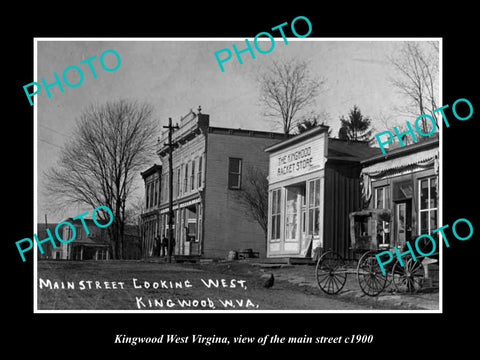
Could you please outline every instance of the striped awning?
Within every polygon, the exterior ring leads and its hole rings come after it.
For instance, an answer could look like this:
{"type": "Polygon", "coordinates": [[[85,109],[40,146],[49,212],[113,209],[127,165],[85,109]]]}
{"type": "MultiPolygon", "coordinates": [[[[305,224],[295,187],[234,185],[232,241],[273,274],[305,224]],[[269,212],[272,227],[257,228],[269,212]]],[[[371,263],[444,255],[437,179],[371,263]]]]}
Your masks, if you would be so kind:
{"type": "Polygon", "coordinates": [[[439,152],[437,148],[427,150],[392,159],[379,162],[367,167],[363,168],[361,172],[362,175],[367,175],[371,177],[377,177],[392,173],[396,173],[413,168],[422,168],[434,165],[436,172],[438,169],[438,160],[439,152]]]}

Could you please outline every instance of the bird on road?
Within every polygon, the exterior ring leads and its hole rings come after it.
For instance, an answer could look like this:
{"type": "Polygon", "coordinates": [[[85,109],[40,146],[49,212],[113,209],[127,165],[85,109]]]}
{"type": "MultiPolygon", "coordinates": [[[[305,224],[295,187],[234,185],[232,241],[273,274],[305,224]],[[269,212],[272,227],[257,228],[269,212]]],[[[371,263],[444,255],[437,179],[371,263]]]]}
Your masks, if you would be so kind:
{"type": "Polygon", "coordinates": [[[274,277],[273,273],[271,273],[268,279],[264,282],[263,286],[266,288],[269,288],[273,286],[274,284],[274,277]]]}

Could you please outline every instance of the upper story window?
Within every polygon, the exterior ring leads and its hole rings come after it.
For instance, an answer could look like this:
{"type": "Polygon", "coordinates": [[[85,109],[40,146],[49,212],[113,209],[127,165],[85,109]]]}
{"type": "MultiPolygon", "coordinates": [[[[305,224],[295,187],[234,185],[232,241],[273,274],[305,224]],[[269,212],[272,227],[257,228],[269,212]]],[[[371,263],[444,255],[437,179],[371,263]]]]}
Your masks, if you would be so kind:
{"type": "Polygon", "coordinates": [[[181,190],[181,169],[179,166],[176,170],[176,190],[175,192],[177,198],[180,194],[181,190]]]}
{"type": "Polygon", "coordinates": [[[228,188],[231,189],[240,189],[241,185],[242,159],[238,158],[229,158],[228,169],[228,188]]]}
{"type": "Polygon", "coordinates": [[[190,183],[190,190],[194,190],[195,188],[195,160],[193,160],[191,164],[191,168],[190,183]]]}
{"type": "Polygon", "coordinates": [[[200,156],[198,164],[198,169],[197,182],[197,186],[199,189],[202,185],[202,161],[203,157],[201,156],[200,156]]]}
{"type": "Polygon", "coordinates": [[[185,163],[184,176],[183,192],[186,193],[188,190],[188,174],[189,164],[187,163],[186,165],[185,163]]]}

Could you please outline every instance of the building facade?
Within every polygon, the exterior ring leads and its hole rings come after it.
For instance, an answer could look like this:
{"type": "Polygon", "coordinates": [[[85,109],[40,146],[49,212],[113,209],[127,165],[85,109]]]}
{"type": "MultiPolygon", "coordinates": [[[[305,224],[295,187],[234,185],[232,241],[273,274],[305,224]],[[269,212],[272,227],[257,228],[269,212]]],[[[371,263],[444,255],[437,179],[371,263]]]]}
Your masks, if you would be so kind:
{"type": "MultiPolygon", "coordinates": [[[[173,153],[172,157],[173,169],[173,199],[174,221],[172,228],[175,241],[174,256],[200,256],[216,258],[225,258],[230,251],[239,251],[250,249],[261,256],[265,256],[265,234],[261,227],[247,212],[244,204],[239,197],[239,192],[243,190],[243,186],[248,169],[256,168],[266,170],[268,166],[268,158],[263,149],[285,138],[283,134],[270,132],[214,127],[210,126],[209,115],[201,113],[199,108],[198,114],[192,111],[181,119],[177,129],[172,134],[173,153]]],[[[169,184],[169,158],[168,132],[164,131],[159,140],[157,153],[160,158],[162,167],[159,211],[160,217],[160,235],[168,238],[169,184]]]]}
{"type": "MultiPolygon", "coordinates": [[[[107,260],[111,259],[111,252],[112,250],[108,240],[108,235],[105,229],[99,228],[95,225],[92,219],[82,218],[89,231],[89,234],[87,234],[82,223],[77,221],[74,221],[73,218],[69,218],[63,221],[71,223],[75,229],[75,235],[74,240],[68,243],[58,242],[60,244],[57,247],[52,249],[52,259],[61,260],[107,260]]],[[[62,239],[69,240],[74,236],[71,226],[64,225],[61,229],[62,239]]]]}
{"type": "MultiPolygon", "coordinates": [[[[368,209],[387,209],[391,215],[390,219],[374,225],[378,229],[377,236],[377,243],[381,246],[403,248],[406,242],[416,238],[422,234],[431,234],[431,231],[439,227],[439,146],[438,133],[426,139],[404,147],[390,148],[385,155],[376,155],[363,160],[361,173],[363,188],[362,192],[368,209]]],[[[432,237],[439,237],[436,232],[432,237]]]]}
{"type": "Polygon", "coordinates": [[[351,256],[349,233],[349,213],[360,209],[361,205],[360,180],[361,160],[375,152],[366,142],[350,141],[328,138],[328,127],[320,126],[273,145],[265,150],[269,155],[269,196],[267,258],[311,258],[326,250],[333,250],[345,257],[351,256]]]}
{"type": "Polygon", "coordinates": [[[141,173],[145,187],[145,206],[141,216],[141,237],[142,235],[141,257],[146,258],[144,257],[159,256],[158,240],[161,232],[160,225],[160,206],[162,182],[162,166],[154,164],[152,167],[141,173]]]}

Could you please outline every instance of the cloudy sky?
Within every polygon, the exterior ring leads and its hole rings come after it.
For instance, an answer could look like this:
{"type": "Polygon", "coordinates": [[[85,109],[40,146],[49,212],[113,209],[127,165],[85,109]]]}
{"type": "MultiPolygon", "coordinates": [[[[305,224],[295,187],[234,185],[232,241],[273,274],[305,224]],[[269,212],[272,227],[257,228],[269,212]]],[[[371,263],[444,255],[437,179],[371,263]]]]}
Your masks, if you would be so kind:
{"type": "MultiPolygon", "coordinates": [[[[35,98],[37,117],[37,221],[43,222],[46,213],[50,222],[55,222],[93,209],[73,207],[66,212],[56,211],[42,192],[44,179],[43,172],[56,164],[62,146],[69,141],[74,126],[83,108],[92,103],[102,103],[120,98],[128,98],[151,103],[154,108],[154,117],[161,125],[165,125],[170,117],[176,122],[191,109],[196,110],[200,104],[204,113],[209,114],[211,126],[239,128],[272,131],[282,131],[271,120],[262,116],[262,108],[259,103],[258,75],[274,60],[278,61],[296,58],[308,61],[311,73],[326,80],[323,90],[319,95],[312,110],[327,113],[327,124],[332,127],[334,136],[338,132],[340,116],[347,115],[353,105],[358,105],[363,114],[372,118],[374,127],[377,132],[385,130],[384,124],[377,120],[387,117],[392,124],[411,119],[400,116],[395,109],[405,104],[405,98],[388,82],[393,73],[386,57],[396,53],[402,41],[395,39],[376,41],[369,39],[345,41],[322,39],[289,39],[288,45],[280,38],[276,39],[274,50],[267,54],[256,53],[256,59],[252,59],[248,52],[242,54],[243,64],[239,64],[235,57],[224,63],[225,72],[221,72],[214,55],[216,51],[225,48],[231,49],[234,42],[239,50],[245,47],[244,39],[191,40],[187,41],[179,39],[135,40],[73,41],[67,38],[57,39],[37,39],[37,78],[32,81],[40,82],[42,76],[48,84],[54,82],[54,71],[60,76],[65,68],[71,65],[80,66],[84,71],[83,84],[74,88],[65,86],[62,94],[57,85],[51,88],[51,99],[43,89],[35,98]],[[100,53],[109,49],[115,50],[121,58],[121,64],[117,71],[105,72],[99,64],[100,53]],[[98,77],[94,80],[87,65],[79,62],[96,55],[92,62],[98,77]]],[[[114,55],[110,54],[105,57],[106,66],[113,67],[115,63],[114,55]]],[[[142,181],[139,173],[137,196],[143,196],[142,181]]],[[[70,70],[67,79],[72,83],[76,83],[75,70],[70,70]]],[[[145,163],[145,169],[152,165],[145,163]]]]}

